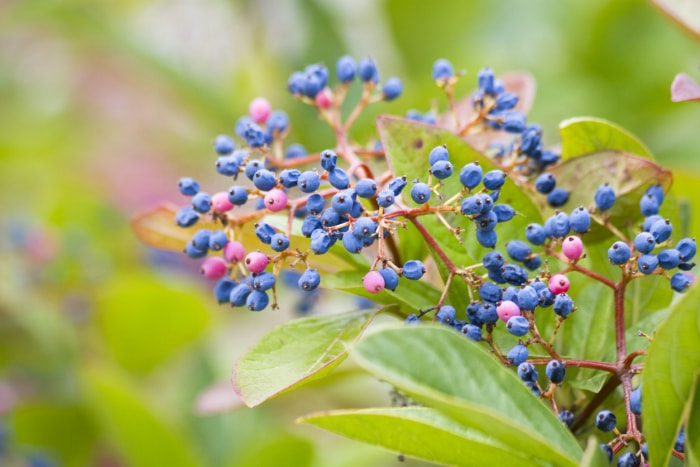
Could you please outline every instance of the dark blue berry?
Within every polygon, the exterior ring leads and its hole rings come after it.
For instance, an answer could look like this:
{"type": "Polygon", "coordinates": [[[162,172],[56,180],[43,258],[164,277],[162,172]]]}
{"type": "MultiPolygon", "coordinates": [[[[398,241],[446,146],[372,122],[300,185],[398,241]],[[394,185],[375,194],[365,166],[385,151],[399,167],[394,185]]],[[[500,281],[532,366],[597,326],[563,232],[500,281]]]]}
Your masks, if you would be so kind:
{"type": "Polygon", "coordinates": [[[535,223],[530,223],[526,228],[525,236],[528,241],[534,245],[541,245],[545,242],[546,238],[545,230],[543,226],[539,224],[535,223]]]}
{"type": "Polygon", "coordinates": [[[545,233],[547,233],[552,237],[556,238],[560,238],[564,237],[568,235],[570,231],[570,222],[568,217],[566,213],[562,212],[558,212],[546,220],[545,225],[545,233]]]}
{"type": "Polygon", "coordinates": [[[525,260],[528,256],[532,254],[532,250],[530,246],[523,242],[519,240],[512,240],[506,243],[506,250],[509,256],[515,261],[521,262],[525,260]]]}
{"type": "Polygon", "coordinates": [[[658,215],[654,215],[646,217],[645,218],[642,227],[643,231],[649,232],[651,228],[652,225],[659,220],[665,219],[661,216],[657,214],[658,215]]]}
{"type": "Polygon", "coordinates": [[[493,230],[476,230],[476,239],[483,247],[488,248],[492,248],[496,246],[497,240],[497,233],[493,230]]]}
{"type": "Polygon", "coordinates": [[[568,202],[570,194],[567,190],[560,188],[553,188],[547,196],[547,201],[549,205],[554,208],[558,208],[564,206],[568,202]]]}
{"type": "Polygon", "coordinates": [[[200,187],[199,183],[193,179],[189,177],[184,177],[179,180],[178,184],[179,190],[182,195],[188,196],[192,196],[196,195],[199,191],[200,187]]]}
{"type": "Polygon", "coordinates": [[[463,186],[469,189],[473,189],[480,184],[483,176],[483,170],[481,166],[476,162],[465,164],[460,171],[459,177],[461,182],[463,186]]]}
{"type": "Polygon", "coordinates": [[[276,232],[275,228],[270,225],[266,223],[259,223],[255,225],[255,231],[254,229],[255,234],[260,241],[265,244],[270,244],[271,238],[276,232]]]}
{"type": "Polygon", "coordinates": [[[517,371],[518,377],[522,380],[526,382],[536,382],[538,377],[538,373],[534,365],[528,362],[523,362],[518,366],[517,371]]]}
{"type": "MultiPolygon", "coordinates": [[[[506,204],[498,204],[493,207],[493,211],[497,218],[497,222],[506,222],[510,220],[515,216],[516,212],[510,205],[506,204]]],[[[493,195],[491,195],[491,196],[493,200],[493,195]]]]}
{"type": "Polygon", "coordinates": [[[539,296],[537,291],[534,287],[527,285],[529,286],[523,286],[517,293],[517,303],[521,309],[528,310],[534,310],[538,304],[539,300],[539,296]]]}
{"type": "Polygon", "coordinates": [[[229,303],[230,299],[231,292],[236,285],[236,282],[229,278],[226,277],[219,280],[216,284],[214,288],[214,293],[215,297],[219,303],[229,303]]]}
{"type": "Polygon", "coordinates": [[[215,166],[218,173],[222,175],[229,176],[237,176],[239,169],[239,161],[236,157],[227,155],[225,156],[220,156],[217,160],[215,166]]]}
{"type": "Polygon", "coordinates": [[[561,362],[557,360],[551,360],[546,364],[545,372],[547,377],[552,383],[559,384],[562,382],[565,376],[565,365],[561,362]]]}
{"type": "Polygon", "coordinates": [[[498,251],[493,251],[486,254],[482,259],[482,263],[485,268],[489,270],[500,270],[504,264],[505,260],[504,256],[498,251]]]}
{"type": "Polygon", "coordinates": [[[346,192],[342,191],[337,193],[332,197],[331,201],[331,205],[334,210],[339,214],[347,214],[351,211],[353,204],[353,200],[351,195],[346,192]]]}
{"type": "Polygon", "coordinates": [[[309,238],[314,231],[323,227],[319,216],[309,215],[303,221],[301,229],[302,233],[305,237],[309,238]]]}
{"type": "Polygon", "coordinates": [[[246,189],[242,186],[232,186],[229,190],[228,194],[228,198],[231,203],[238,206],[241,206],[247,203],[249,195],[246,189]]]}
{"type": "Polygon", "coordinates": [[[246,115],[239,118],[236,123],[235,127],[235,131],[236,135],[245,140],[246,131],[249,125],[255,123],[253,119],[249,116],[246,115]]]}
{"type": "MultiPolygon", "coordinates": [[[[511,110],[516,106],[518,102],[518,98],[517,94],[510,92],[506,92],[498,95],[496,99],[496,108],[499,110],[511,110]]],[[[515,132],[523,132],[525,128],[523,124],[523,129],[515,132]]],[[[523,116],[523,122],[524,120],[524,114],[523,116]]]]}
{"type": "Polygon", "coordinates": [[[519,286],[527,282],[527,271],[522,267],[516,264],[505,264],[501,269],[501,273],[503,278],[507,282],[512,285],[519,286]]]}
{"type": "Polygon", "coordinates": [[[519,133],[523,132],[526,127],[526,119],[525,115],[521,112],[515,111],[509,111],[505,113],[503,124],[503,130],[510,133],[519,133]]]}
{"type": "Polygon", "coordinates": [[[547,173],[543,173],[538,176],[535,182],[535,187],[538,192],[543,194],[547,194],[551,192],[555,188],[556,184],[556,179],[553,174],[547,173]]]}
{"type": "Polygon", "coordinates": [[[607,458],[609,463],[612,463],[614,454],[612,448],[607,444],[600,444],[600,449],[603,451],[607,458]]]}
{"type": "Polygon", "coordinates": [[[488,172],[484,175],[482,181],[484,186],[489,190],[496,190],[502,187],[505,182],[506,178],[506,173],[500,170],[496,169],[488,172]]]}
{"type": "Polygon", "coordinates": [[[495,94],[495,79],[494,72],[489,68],[484,68],[480,70],[477,76],[479,90],[486,94],[495,94]]]}
{"type": "Polygon", "coordinates": [[[470,339],[479,342],[483,339],[481,328],[475,325],[471,324],[466,324],[460,328],[460,332],[470,339]]]}
{"type": "Polygon", "coordinates": [[[319,255],[325,254],[336,241],[335,237],[332,237],[329,233],[322,229],[317,229],[312,232],[311,237],[310,247],[314,254],[319,255]]]}
{"type": "Polygon", "coordinates": [[[388,189],[392,191],[397,197],[403,190],[406,186],[408,182],[405,176],[396,177],[390,181],[388,185],[388,189]]]}
{"type": "Polygon", "coordinates": [[[348,231],[343,234],[342,239],[342,243],[345,249],[349,252],[355,254],[360,252],[364,246],[361,238],[357,236],[351,231],[348,231]]]}
{"type": "Polygon", "coordinates": [[[473,195],[463,199],[461,205],[461,210],[462,214],[469,216],[470,215],[480,214],[484,211],[483,200],[479,195],[473,195]]]}
{"type": "Polygon", "coordinates": [[[509,318],[506,324],[506,329],[512,334],[518,337],[526,335],[529,331],[529,323],[527,319],[523,316],[513,316],[509,318]]]}
{"type": "Polygon", "coordinates": [[[529,355],[527,347],[521,344],[518,344],[511,349],[510,349],[506,356],[513,366],[517,366],[526,361],[529,355]]]}
{"type": "Polygon", "coordinates": [[[271,289],[275,285],[276,281],[276,277],[271,273],[266,271],[260,272],[262,273],[253,274],[252,286],[255,290],[264,291],[271,289]]]}
{"type": "Polygon", "coordinates": [[[677,292],[684,292],[692,285],[692,281],[690,279],[686,274],[680,272],[673,275],[670,280],[670,284],[672,289],[677,292]]]}
{"type": "Polygon", "coordinates": [[[614,204],[616,200],[616,195],[614,190],[607,182],[599,186],[594,196],[594,200],[597,208],[600,210],[606,210],[611,208],[614,204]]]}
{"type": "Polygon", "coordinates": [[[189,227],[195,224],[199,220],[199,216],[193,208],[189,206],[185,206],[180,209],[176,214],[175,219],[176,224],[181,227],[189,227]]]}
{"type": "Polygon", "coordinates": [[[631,392],[630,399],[630,409],[634,414],[641,415],[642,386],[640,386],[631,392]]]}
{"type": "Polygon", "coordinates": [[[569,429],[572,425],[574,420],[574,413],[569,410],[563,410],[559,412],[558,416],[559,420],[563,422],[569,429]]]}
{"type": "Polygon", "coordinates": [[[488,211],[477,216],[474,220],[478,231],[493,231],[498,223],[498,218],[496,214],[492,211],[488,211]]]}
{"type": "Polygon", "coordinates": [[[350,55],[345,55],[339,59],[336,63],[336,74],[340,82],[347,83],[351,82],[354,80],[356,72],[356,65],[354,60],[350,55]]]}
{"type": "Polygon", "coordinates": [[[664,191],[662,186],[658,184],[650,186],[646,191],[645,194],[650,194],[656,199],[659,206],[663,204],[665,196],[664,191]]]}
{"type": "Polygon", "coordinates": [[[609,432],[613,430],[616,426],[616,417],[614,413],[608,410],[602,410],[597,413],[595,420],[595,424],[597,428],[604,432],[609,432]]]}
{"type": "Polygon", "coordinates": [[[555,301],[555,296],[547,287],[542,289],[537,292],[539,297],[538,302],[539,306],[545,308],[552,306],[555,301]]]}
{"type": "Polygon", "coordinates": [[[317,193],[313,193],[307,198],[307,202],[306,206],[310,213],[314,215],[320,214],[324,210],[325,206],[325,199],[321,195],[317,193]]]}
{"type": "Polygon", "coordinates": [[[285,153],[285,158],[289,159],[306,156],[307,152],[306,148],[300,144],[291,144],[287,149],[285,153]]]}
{"type": "Polygon", "coordinates": [[[637,251],[644,254],[651,253],[656,245],[656,242],[652,234],[645,232],[641,232],[635,237],[634,241],[634,245],[637,251]]]}
{"type": "Polygon", "coordinates": [[[542,260],[541,257],[537,256],[532,256],[534,257],[527,258],[523,263],[523,264],[528,270],[533,271],[534,271],[540,268],[542,264],[542,260]]]}
{"type": "Polygon", "coordinates": [[[631,452],[626,452],[619,457],[617,463],[617,467],[640,467],[640,460],[635,453],[631,452]]]}
{"type": "Polygon", "coordinates": [[[674,444],[674,450],[675,450],[681,453],[684,453],[685,441],[685,432],[684,427],[681,427],[674,444]]]}
{"type": "Polygon", "coordinates": [[[456,311],[454,307],[447,305],[443,305],[436,314],[436,319],[440,322],[446,324],[452,324],[456,317],[456,311]]]}
{"type": "Polygon", "coordinates": [[[420,322],[420,318],[415,314],[411,314],[407,316],[404,322],[406,323],[404,324],[417,324],[420,322]]]}
{"type": "Polygon", "coordinates": [[[303,290],[308,292],[315,289],[319,286],[320,282],[320,275],[317,270],[309,268],[302,273],[298,280],[298,287],[303,290]]]}

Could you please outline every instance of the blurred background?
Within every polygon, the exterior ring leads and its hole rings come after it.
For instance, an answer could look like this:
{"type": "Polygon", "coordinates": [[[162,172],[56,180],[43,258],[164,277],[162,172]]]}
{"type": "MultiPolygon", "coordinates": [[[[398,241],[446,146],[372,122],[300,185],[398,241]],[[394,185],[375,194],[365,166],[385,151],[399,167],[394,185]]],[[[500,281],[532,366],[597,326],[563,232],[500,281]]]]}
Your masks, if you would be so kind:
{"type": "MultiPolygon", "coordinates": [[[[311,0],[125,0],[120,2],[77,0],[1,0],[0,7],[0,456],[1,466],[324,466],[397,465],[396,454],[342,440],[311,427],[294,425],[294,418],[316,410],[389,404],[389,388],[362,375],[347,363],[334,376],[255,409],[242,408],[230,388],[232,364],[266,331],[309,308],[296,294],[284,299],[288,309],[253,314],[218,306],[192,261],[143,247],[129,230],[129,217],[163,199],[180,202],[175,182],[183,175],[193,176],[207,186],[217,186],[211,142],[216,134],[229,133],[252,99],[261,95],[289,113],[293,127],[290,139],[316,152],[332,144],[332,135],[310,110],[285,92],[288,75],[310,63],[323,62],[332,67],[340,55],[373,56],[383,77],[400,76],[406,91],[397,102],[379,104],[359,121],[356,138],[370,139],[374,115],[381,113],[405,114],[408,109],[427,110],[440,93],[431,80],[432,61],[444,56],[469,74],[457,88],[468,93],[479,68],[488,65],[498,71],[525,69],[536,77],[539,89],[529,121],[542,123],[548,143],[558,143],[557,124],[567,117],[587,115],[611,119],[640,137],[664,165],[684,173],[700,172],[700,106],[689,103],[672,104],[669,89],[676,72],[700,78],[699,43],[643,0],[591,0],[584,2],[523,1],[311,0]]],[[[321,296],[316,306],[337,309],[354,304],[321,296]]]]}

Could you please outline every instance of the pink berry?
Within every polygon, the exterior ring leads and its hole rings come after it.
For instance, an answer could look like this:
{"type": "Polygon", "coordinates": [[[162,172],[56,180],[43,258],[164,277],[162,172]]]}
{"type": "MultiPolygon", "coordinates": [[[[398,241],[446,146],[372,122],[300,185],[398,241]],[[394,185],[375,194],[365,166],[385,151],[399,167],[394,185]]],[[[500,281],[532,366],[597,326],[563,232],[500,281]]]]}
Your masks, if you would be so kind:
{"type": "Polygon", "coordinates": [[[226,274],[227,267],[226,263],[223,258],[216,256],[211,257],[207,257],[202,263],[201,269],[201,273],[205,278],[210,279],[219,279],[226,274]]]}
{"type": "Polygon", "coordinates": [[[385,286],[385,282],[383,276],[377,271],[370,271],[364,276],[363,280],[363,284],[366,290],[370,293],[378,293],[383,290],[385,286]]]}
{"type": "Polygon", "coordinates": [[[248,270],[253,273],[259,273],[265,270],[269,262],[268,256],[263,253],[258,251],[255,251],[248,254],[245,259],[245,265],[248,270]]]}
{"type": "Polygon", "coordinates": [[[211,198],[212,204],[212,208],[216,211],[220,213],[224,213],[230,211],[235,206],[229,201],[228,192],[219,192],[214,194],[211,198]]]}
{"type": "Polygon", "coordinates": [[[236,263],[242,260],[245,256],[245,251],[244,247],[240,242],[234,241],[229,241],[225,246],[223,250],[223,254],[226,261],[230,263],[236,263]]]}
{"type": "Polygon", "coordinates": [[[264,201],[266,207],[271,211],[276,212],[282,210],[286,207],[288,198],[286,193],[280,189],[272,189],[265,194],[264,201]]]}
{"type": "Polygon", "coordinates": [[[576,236],[569,236],[563,241],[562,246],[562,251],[566,257],[572,260],[576,260],[580,258],[582,254],[583,250],[583,244],[580,238],[576,236]]]}
{"type": "Polygon", "coordinates": [[[317,105],[321,108],[325,109],[330,108],[332,104],[332,100],[329,92],[326,88],[316,95],[315,101],[317,105]]]}
{"type": "Polygon", "coordinates": [[[270,104],[266,98],[258,97],[251,102],[249,106],[249,111],[250,115],[256,123],[264,123],[268,118],[270,114],[271,110],[270,104]]]}
{"type": "Polygon", "coordinates": [[[515,303],[509,300],[504,300],[498,304],[496,310],[499,317],[502,321],[506,322],[512,317],[521,315],[519,306],[515,303]]]}
{"type": "Polygon", "coordinates": [[[570,284],[569,279],[565,275],[561,274],[554,274],[550,279],[548,285],[549,290],[555,295],[567,292],[569,290],[570,284]]]}

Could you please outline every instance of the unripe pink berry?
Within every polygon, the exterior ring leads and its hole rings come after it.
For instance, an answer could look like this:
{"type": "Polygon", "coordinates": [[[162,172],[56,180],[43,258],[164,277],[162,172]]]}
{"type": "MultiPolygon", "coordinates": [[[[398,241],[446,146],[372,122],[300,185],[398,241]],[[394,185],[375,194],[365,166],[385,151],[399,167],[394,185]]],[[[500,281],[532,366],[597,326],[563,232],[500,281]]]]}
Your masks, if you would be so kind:
{"type": "Polygon", "coordinates": [[[215,256],[207,257],[202,263],[201,269],[201,273],[205,278],[210,279],[219,279],[226,274],[227,266],[225,261],[221,257],[215,256]]]}
{"type": "Polygon", "coordinates": [[[266,207],[271,211],[276,212],[282,210],[286,207],[288,199],[286,194],[283,190],[275,188],[269,191],[265,194],[264,201],[266,207]]]}
{"type": "Polygon", "coordinates": [[[260,124],[266,122],[269,116],[271,111],[271,107],[269,102],[266,98],[258,97],[251,102],[249,106],[249,111],[250,115],[256,123],[260,124]]]}
{"type": "Polygon", "coordinates": [[[324,89],[316,95],[315,99],[316,103],[320,108],[325,109],[330,108],[332,104],[332,101],[329,89],[324,89]]]}
{"type": "Polygon", "coordinates": [[[230,241],[224,246],[223,253],[224,257],[227,262],[232,263],[236,263],[242,260],[245,256],[245,251],[244,247],[240,242],[234,241],[230,241]]]}
{"type": "Polygon", "coordinates": [[[235,206],[229,201],[228,192],[219,192],[214,194],[211,198],[212,204],[212,208],[216,211],[220,213],[224,213],[230,211],[235,206]]]}
{"type": "Polygon", "coordinates": [[[512,317],[522,315],[519,306],[515,303],[509,300],[504,300],[499,303],[496,310],[499,317],[502,321],[506,322],[512,317]]]}
{"type": "Polygon", "coordinates": [[[385,282],[383,276],[377,271],[370,271],[363,277],[363,284],[366,290],[370,293],[378,293],[383,290],[385,286],[385,282]]]}
{"type": "Polygon", "coordinates": [[[569,236],[563,241],[562,246],[562,251],[566,257],[572,260],[576,260],[580,258],[582,254],[583,250],[583,245],[582,241],[579,237],[575,236],[569,236]]]}
{"type": "Polygon", "coordinates": [[[569,279],[565,275],[561,274],[554,274],[550,279],[548,285],[549,290],[555,295],[567,292],[569,290],[570,284],[569,279]]]}
{"type": "Polygon", "coordinates": [[[248,254],[245,259],[245,265],[248,270],[253,273],[259,273],[265,270],[269,262],[268,256],[263,253],[258,251],[255,251],[248,254]]]}

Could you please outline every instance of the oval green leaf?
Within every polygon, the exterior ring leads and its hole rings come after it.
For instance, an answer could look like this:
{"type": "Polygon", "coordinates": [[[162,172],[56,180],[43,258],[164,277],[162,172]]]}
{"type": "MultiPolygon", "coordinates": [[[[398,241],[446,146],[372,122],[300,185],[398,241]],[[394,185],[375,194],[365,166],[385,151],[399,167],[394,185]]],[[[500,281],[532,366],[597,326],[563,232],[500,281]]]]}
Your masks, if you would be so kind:
{"type": "Polygon", "coordinates": [[[325,376],[346,358],[351,344],[359,337],[379,311],[360,310],[330,315],[308,317],[291,321],[276,328],[259,340],[237,363],[233,372],[233,384],[235,390],[249,407],[256,406],[273,397],[312,380],[325,376]]]}
{"type": "Polygon", "coordinates": [[[512,371],[499,364],[479,345],[444,327],[422,325],[397,328],[387,328],[366,337],[354,348],[353,355],[360,365],[378,377],[394,385],[420,401],[471,427],[481,423],[492,439],[499,443],[508,444],[526,453],[534,459],[559,465],[577,465],[582,452],[574,437],[550,410],[531,393],[512,371]]]}
{"type": "Polygon", "coordinates": [[[690,400],[694,382],[700,365],[700,316],[697,311],[700,307],[700,288],[696,285],[673,305],[669,317],[659,328],[649,348],[644,371],[642,410],[645,418],[655,422],[645,424],[644,429],[648,443],[652,466],[666,465],[685,411],[690,400]]]}
{"type": "Polygon", "coordinates": [[[542,465],[531,461],[527,454],[514,449],[509,445],[500,443],[484,434],[485,423],[481,423],[475,427],[464,426],[434,409],[423,407],[402,407],[335,411],[313,414],[300,418],[298,422],[309,423],[348,438],[383,447],[408,456],[444,465],[461,466],[508,465],[542,465]]]}
{"type": "Polygon", "coordinates": [[[603,119],[588,117],[577,117],[562,121],[559,126],[562,144],[562,160],[568,159],[607,150],[613,150],[624,151],[653,160],[653,155],[645,145],[636,137],[618,125],[603,119]]]}

